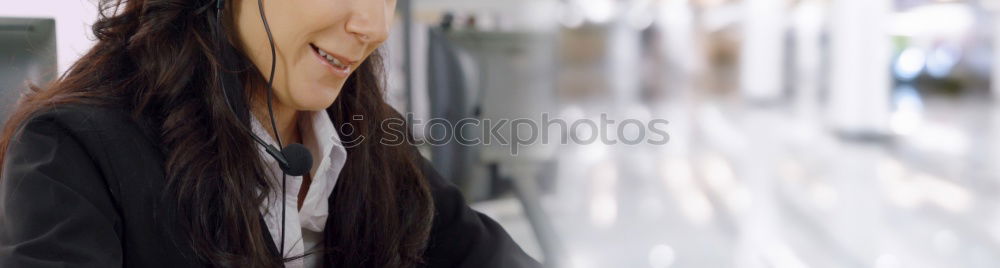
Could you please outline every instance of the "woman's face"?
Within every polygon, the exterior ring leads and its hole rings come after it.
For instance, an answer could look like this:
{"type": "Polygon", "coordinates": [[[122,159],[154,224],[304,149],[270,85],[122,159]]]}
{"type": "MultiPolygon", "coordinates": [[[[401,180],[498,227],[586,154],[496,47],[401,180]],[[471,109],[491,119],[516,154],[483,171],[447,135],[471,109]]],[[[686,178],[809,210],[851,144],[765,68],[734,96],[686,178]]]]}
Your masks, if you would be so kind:
{"type": "MultiPolygon", "coordinates": [[[[263,8],[274,39],[276,54],[276,65],[273,89],[277,104],[296,110],[321,110],[330,106],[339,94],[346,80],[356,69],[388,36],[388,32],[394,13],[396,0],[263,0],[263,8]]],[[[242,47],[265,78],[269,75],[271,64],[270,46],[258,8],[257,0],[238,0],[235,9],[235,24],[242,47]]]]}

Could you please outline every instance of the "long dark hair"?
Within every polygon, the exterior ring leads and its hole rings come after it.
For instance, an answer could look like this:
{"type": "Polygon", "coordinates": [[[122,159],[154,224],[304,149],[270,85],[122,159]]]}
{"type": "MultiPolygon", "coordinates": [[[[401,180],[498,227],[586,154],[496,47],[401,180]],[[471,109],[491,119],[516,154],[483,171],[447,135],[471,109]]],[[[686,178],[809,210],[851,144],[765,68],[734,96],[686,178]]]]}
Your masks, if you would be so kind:
{"type": "MultiPolygon", "coordinates": [[[[280,265],[284,258],[269,253],[265,230],[260,221],[259,207],[274,185],[266,176],[257,145],[252,142],[248,128],[251,119],[248,107],[265,87],[263,76],[238,49],[239,68],[222,68],[214,38],[215,0],[100,0],[100,16],[92,28],[97,43],[58,79],[45,87],[33,87],[19,102],[0,135],[0,164],[19,128],[36,113],[58,105],[81,103],[124,107],[137,119],[147,120],[158,128],[166,162],[165,210],[173,212],[186,233],[181,236],[202,260],[214,266],[251,267],[271,267],[280,265]],[[220,72],[230,72],[249,90],[228,95],[237,114],[227,107],[219,82],[220,72]]],[[[327,264],[339,267],[412,267],[419,264],[429,234],[433,205],[427,183],[420,172],[418,159],[410,145],[388,145],[378,142],[386,133],[379,122],[400,116],[383,100],[381,56],[374,52],[349,78],[337,99],[326,111],[339,129],[350,129],[340,133],[342,140],[366,140],[347,149],[348,157],[332,196],[320,254],[327,264]],[[365,120],[353,120],[355,115],[362,115],[365,120]]],[[[225,44],[238,48],[230,33],[225,44]]]]}

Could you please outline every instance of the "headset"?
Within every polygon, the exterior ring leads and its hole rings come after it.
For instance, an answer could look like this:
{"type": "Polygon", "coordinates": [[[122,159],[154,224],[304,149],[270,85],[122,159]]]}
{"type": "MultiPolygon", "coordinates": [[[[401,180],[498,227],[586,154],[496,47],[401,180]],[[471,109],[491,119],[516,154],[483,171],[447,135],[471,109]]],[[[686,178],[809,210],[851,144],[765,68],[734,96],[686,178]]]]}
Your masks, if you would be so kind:
{"type": "MultiPolygon", "coordinates": [[[[266,153],[275,159],[283,173],[281,186],[282,196],[280,250],[282,256],[285,251],[284,243],[285,225],[285,201],[284,194],[286,186],[287,175],[298,176],[305,175],[312,168],[312,154],[301,144],[296,143],[290,144],[279,151],[276,147],[266,142],[244,126],[254,141],[265,148],[266,153]]],[[[276,61],[275,45],[271,31],[265,15],[262,0],[257,0],[259,12],[270,44],[271,60],[271,66],[269,76],[267,80],[267,105],[271,128],[274,133],[278,133],[276,127],[272,104],[273,100],[273,81],[275,73],[276,61]]],[[[214,29],[215,33],[216,48],[220,53],[223,67],[232,62],[232,49],[225,44],[226,36],[223,30],[222,18],[225,5],[225,0],[216,0],[216,13],[214,29]]],[[[235,109],[230,103],[227,86],[233,84],[225,79],[219,79],[226,105],[233,114],[238,116],[235,109]]],[[[274,135],[278,147],[282,147],[280,136],[274,135]]],[[[218,74],[224,73],[225,70],[218,70],[218,74]]]]}

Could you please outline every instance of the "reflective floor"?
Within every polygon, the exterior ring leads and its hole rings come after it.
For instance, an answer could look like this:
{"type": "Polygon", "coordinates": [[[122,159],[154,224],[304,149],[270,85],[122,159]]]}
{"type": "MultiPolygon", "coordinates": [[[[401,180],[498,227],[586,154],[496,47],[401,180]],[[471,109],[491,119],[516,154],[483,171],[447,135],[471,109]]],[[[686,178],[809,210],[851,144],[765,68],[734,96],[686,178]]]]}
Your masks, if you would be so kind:
{"type": "MultiPolygon", "coordinates": [[[[997,197],[999,176],[994,161],[1000,158],[1000,109],[972,98],[927,100],[921,112],[897,135],[877,137],[839,133],[822,124],[818,116],[778,105],[758,106],[723,100],[658,104],[644,110],[654,117],[670,119],[670,143],[662,146],[584,145],[559,147],[553,189],[544,191],[542,205],[552,226],[560,252],[557,267],[874,267],[1000,267],[1000,208],[997,197]]],[[[497,200],[491,204],[477,204],[476,208],[497,218],[532,255],[542,255],[531,229],[515,207],[497,200]]]]}

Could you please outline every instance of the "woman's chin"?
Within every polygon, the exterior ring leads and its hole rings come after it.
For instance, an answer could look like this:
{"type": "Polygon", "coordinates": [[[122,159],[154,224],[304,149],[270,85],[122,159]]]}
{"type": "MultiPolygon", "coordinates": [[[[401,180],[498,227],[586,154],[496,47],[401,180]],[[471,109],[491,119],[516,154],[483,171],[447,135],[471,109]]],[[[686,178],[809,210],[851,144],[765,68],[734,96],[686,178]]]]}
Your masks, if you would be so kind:
{"type": "Polygon", "coordinates": [[[328,102],[324,102],[320,103],[315,100],[312,100],[307,103],[299,103],[299,105],[296,105],[296,110],[303,111],[319,111],[327,109],[333,103],[333,99],[328,102]]]}
{"type": "Polygon", "coordinates": [[[295,106],[297,110],[310,111],[317,111],[324,110],[330,106],[336,99],[339,94],[340,90],[339,88],[323,87],[317,87],[312,90],[311,94],[307,94],[296,96],[296,104],[295,106]]]}

